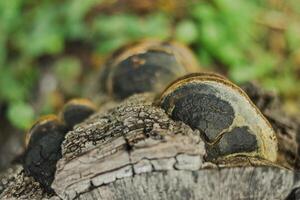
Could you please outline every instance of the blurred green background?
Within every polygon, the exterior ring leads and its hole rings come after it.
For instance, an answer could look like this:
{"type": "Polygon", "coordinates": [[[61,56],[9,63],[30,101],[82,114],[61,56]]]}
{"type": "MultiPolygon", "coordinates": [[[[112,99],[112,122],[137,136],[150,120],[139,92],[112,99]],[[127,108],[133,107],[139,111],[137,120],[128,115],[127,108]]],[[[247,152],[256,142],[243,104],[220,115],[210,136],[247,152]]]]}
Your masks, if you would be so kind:
{"type": "Polygon", "coordinates": [[[194,51],[203,67],[223,73],[237,83],[255,80],[264,87],[280,94],[284,101],[284,107],[289,114],[299,116],[300,96],[300,2],[293,0],[201,0],[197,1],[171,0],[73,0],[2,0],[0,4],[0,126],[10,126],[14,129],[21,130],[27,129],[36,117],[42,114],[57,112],[66,100],[73,97],[82,96],[86,79],[98,70],[107,55],[122,45],[142,38],[149,37],[178,40],[190,46],[194,51]]]}

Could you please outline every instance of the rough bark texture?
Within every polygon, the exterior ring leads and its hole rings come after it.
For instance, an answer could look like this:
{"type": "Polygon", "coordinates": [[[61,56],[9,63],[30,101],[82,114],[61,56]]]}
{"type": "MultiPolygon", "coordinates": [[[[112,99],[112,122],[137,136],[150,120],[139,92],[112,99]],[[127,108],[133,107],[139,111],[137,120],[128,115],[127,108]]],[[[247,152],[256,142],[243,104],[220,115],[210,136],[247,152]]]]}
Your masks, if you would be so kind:
{"type": "Polygon", "coordinates": [[[3,182],[3,185],[2,185],[5,189],[0,196],[1,199],[49,199],[49,198],[54,195],[46,193],[39,183],[35,181],[33,177],[26,175],[22,167],[20,166],[14,166],[19,169],[18,170],[14,172],[13,176],[9,174],[10,178],[11,179],[7,179],[7,173],[3,178],[8,181],[3,182]]]}
{"type": "MultiPolygon", "coordinates": [[[[299,176],[296,172],[259,159],[242,157],[225,159],[211,162],[207,162],[205,145],[198,132],[193,130],[181,122],[174,121],[167,116],[163,110],[152,105],[153,95],[149,94],[132,96],[116,107],[108,110],[104,108],[84,122],[78,125],[68,133],[62,147],[63,158],[58,162],[55,179],[52,186],[56,193],[53,195],[45,193],[39,184],[23,172],[22,167],[1,187],[5,189],[0,196],[3,199],[117,199],[285,199],[288,195],[290,199],[297,199],[300,192],[295,188],[299,187],[299,176]]],[[[288,166],[295,166],[298,149],[296,139],[298,126],[290,125],[291,120],[284,121],[271,112],[271,105],[265,94],[260,93],[250,88],[248,92],[253,91],[257,92],[250,96],[272,123],[279,139],[280,156],[279,163],[288,166]],[[290,153],[291,157],[287,157],[290,153]]],[[[7,178],[10,173],[6,173],[3,177],[7,178]]]]}
{"type": "Polygon", "coordinates": [[[13,167],[9,168],[1,173],[0,174],[0,195],[7,187],[11,186],[15,179],[15,175],[21,172],[22,170],[22,166],[20,165],[14,165],[13,167]]]}

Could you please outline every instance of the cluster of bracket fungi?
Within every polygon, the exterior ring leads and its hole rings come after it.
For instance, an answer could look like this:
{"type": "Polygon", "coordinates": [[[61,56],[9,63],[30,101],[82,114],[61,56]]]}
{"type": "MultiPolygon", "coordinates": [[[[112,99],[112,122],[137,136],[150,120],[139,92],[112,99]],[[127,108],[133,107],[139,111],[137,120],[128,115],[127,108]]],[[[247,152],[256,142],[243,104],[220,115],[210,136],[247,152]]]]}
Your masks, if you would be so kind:
{"type": "MultiPolygon", "coordinates": [[[[208,154],[208,159],[229,158],[236,156],[244,156],[260,158],[272,162],[276,161],[277,155],[277,140],[274,132],[270,124],[248,97],[243,90],[224,77],[213,73],[199,72],[200,68],[192,54],[187,48],[175,42],[143,41],[122,48],[114,53],[108,60],[101,70],[100,80],[99,84],[102,92],[111,97],[115,101],[119,101],[136,93],[151,92],[158,95],[153,105],[161,107],[174,120],[180,120],[192,128],[199,130],[201,137],[205,142],[208,154]]],[[[26,173],[34,177],[47,191],[51,191],[51,184],[54,178],[56,163],[61,157],[61,145],[67,132],[73,129],[75,125],[83,121],[97,110],[97,106],[85,99],[76,99],[67,103],[58,116],[52,115],[43,117],[36,122],[28,132],[26,136],[26,150],[23,160],[23,165],[26,173]]]]}

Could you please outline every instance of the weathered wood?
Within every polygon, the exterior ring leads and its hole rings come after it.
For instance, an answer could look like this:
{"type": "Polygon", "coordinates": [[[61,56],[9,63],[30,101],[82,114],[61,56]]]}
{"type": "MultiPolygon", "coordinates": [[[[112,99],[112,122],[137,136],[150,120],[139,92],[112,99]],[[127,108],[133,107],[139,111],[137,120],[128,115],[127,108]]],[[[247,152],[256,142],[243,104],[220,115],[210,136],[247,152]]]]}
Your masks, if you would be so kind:
{"type": "MultiPolygon", "coordinates": [[[[104,179],[112,182],[98,186],[93,185],[75,196],[74,199],[284,199],[290,194],[290,199],[299,199],[297,191],[292,189],[300,183],[295,182],[295,176],[292,171],[284,169],[265,166],[261,167],[255,166],[223,168],[218,168],[213,165],[208,164],[206,167],[200,170],[195,170],[189,167],[185,167],[180,169],[166,169],[166,168],[155,171],[140,171],[132,176],[125,177],[112,180],[110,176],[104,177],[104,179]]],[[[22,172],[18,174],[15,182],[0,197],[2,199],[48,199],[55,200],[60,199],[57,195],[52,196],[44,192],[37,182],[36,182],[22,172]]],[[[63,198],[66,199],[73,199],[70,195],[63,198]]],[[[87,182],[82,182],[83,186],[87,182]]]]}
{"type": "Polygon", "coordinates": [[[104,186],[92,189],[79,195],[77,199],[110,199],[112,200],[127,199],[137,200],[142,199],[154,199],[152,200],[167,199],[177,200],[186,199],[234,199],[283,199],[288,195],[293,184],[293,173],[286,170],[271,168],[249,167],[243,168],[208,169],[196,171],[177,170],[170,170],[163,172],[155,172],[142,174],[127,178],[124,178],[104,186]]]}
{"type": "Polygon", "coordinates": [[[206,160],[206,151],[204,143],[200,138],[200,134],[181,122],[174,121],[167,116],[163,110],[152,105],[153,95],[149,94],[132,96],[116,107],[100,111],[84,122],[78,125],[66,135],[66,139],[62,145],[63,158],[58,162],[55,179],[52,186],[57,195],[52,195],[45,193],[39,184],[31,177],[25,174],[22,169],[15,174],[10,184],[5,186],[4,192],[0,195],[0,199],[107,199],[285,199],[292,192],[294,188],[299,187],[299,177],[294,171],[283,168],[259,159],[246,157],[226,159],[215,164],[206,160]]]}
{"type": "MultiPolygon", "coordinates": [[[[43,189],[40,184],[33,179],[33,177],[26,175],[22,167],[23,166],[15,166],[16,169],[15,173],[13,173],[5,184],[3,184],[4,191],[0,194],[0,199],[47,199],[54,195],[51,194],[47,194],[43,189]]],[[[6,175],[5,179],[8,175],[9,174],[6,174],[6,175]]]]}
{"type": "Polygon", "coordinates": [[[242,164],[249,167],[242,168],[232,165],[232,160],[228,163],[224,163],[218,167],[229,166],[233,168],[219,169],[216,165],[205,161],[206,151],[198,132],[192,130],[182,123],[171,120],[162,110],[151,105],[152,95],[136,95],[117,107],[107,112],[95,115],[68,134],[62,147],[63,151],[63,158],[58,163],[55,181],[52,186],[59,196],[65,199],[90,199],[96,198],[103,199],[177,199],[182,199],[186,195],[191,195],[189,199],[209,199],[222,199],[218,192],[210,196],[215,191],[223,191],[213,186],[224,182],[224,193],[219,193],[228,198],[241,197],[249,197],[270,199],[274,197],[281,199],[287,196],[294,186],[293,172],[288,170],[269,166],[265,162],[249,162],[242,164]],[[199,174],[197,183],[202,183],[202,177],[211,187],[206,187],[202,184],[195,184],[194,178],[183,178],[193,174],[199,174]],[[255,186],[261,186],[260,191],[252,196],[251,191],[255,191],[255,186]],[[235,188],[240,184],[240,180],[248,186],[242,186],[235,193],[235,188]],[[172,182],[173,176],[178,178],[176,184],[172,182]],[[251,163],[255,166],[266,165],[263,167],[251,167],[251,163]],[[185,194],[178,192],[185,189],[185,194]],[[199,188],[208,188],[200,191],[199,188]]]}
{"type": "Polygon", "coordinates": [[[68,192],[85,190],[90,187],[90,180],[94,184],[106,184],[108,180],[104,177],[110,177],[112,180],[133,174],[132,169],[135,164],[137,169],[145,159],[149,161],[154,160],[150,165],[159,168],[168,168],[168,165],[172,165],[168,159],[173,159],[175,164],[175,157],[180,154],[184,154],[203,157],[205,152],[204,145],[199,135],[193,131],[187,126],[180,122],[174,122],[159,108],[153,107],[151,104],[153,96],[149,95],[142,95],[133,97],[109,112],[96,115],[86,121],[84,125],[79,126],[72,132],[67,135],[62,147],[63,155],[63,159],[58,162],[57,169],[56,178],[53,184],[56,192],[65,197],[70,196],[76,196],[76,193],[68,194],[68,192]],[[131,167],[128,172],[122,168],[131,167]],[[85,180],[86,185],[82,186],[82,180],[85,180]],[[96,177],[100,175],[105,178],[96,177]],[[79,141],[74,144],[74,140],[79,141]]]}
{"type": "Polygon", "coordinates": [[[21,172],[22,170],[22,166],[20,165],[16,165],[9,168],[1,173],[0,174],[0,195],[7,187],[11,186],[15,179],[15,175],[21,172]]]}

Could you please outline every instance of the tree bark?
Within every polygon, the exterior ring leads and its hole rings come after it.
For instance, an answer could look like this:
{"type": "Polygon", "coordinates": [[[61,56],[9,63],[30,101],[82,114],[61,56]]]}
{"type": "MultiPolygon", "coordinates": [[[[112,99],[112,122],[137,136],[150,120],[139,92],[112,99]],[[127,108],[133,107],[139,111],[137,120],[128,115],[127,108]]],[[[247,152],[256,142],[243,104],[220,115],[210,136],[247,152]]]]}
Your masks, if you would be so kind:
{"type": "MultiPolygon", "coordinates": [[[[111,109],[102,108],[95,114],[68,133],[62,145],[62,157],[57,164],[55,179],[52,186],[56,194],[47,194],[35,180],[23,172],[21,165],[16,172],[5,173],[3,177],[8,181],[2,186],[4,190],[0,196],[3,199],[139,199],[287,199],[298,199],[299,176],[296,170],[289,169],[281,166],[292,167],[296,166],[298,147],[296,140],[298,127],[289,125],[292,121],[285,122],[276,118],[277,114],[271,113],[267,115],[268,119],[274,119],[272,124],[277,132],[277,137],[282,137],[279,141],[280,154],[278,163],[273,163],[253,157],[233,157],[210,161],[207,160],[205,144],[197,130],[193,130],[182,122],[171,120],[163,110],[152,105],[154,96],[150,94],[142,94],[133,96],[111,109]],[[13,174],[13,178],[7,179],[9,174],[13,174]]],[[[265,113],[270,112],[271,106],[264,103],[264,94],[254,94],[252,100],[257,103],[261,103],[260,109],[265,113]]]]}

